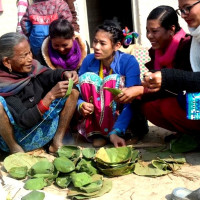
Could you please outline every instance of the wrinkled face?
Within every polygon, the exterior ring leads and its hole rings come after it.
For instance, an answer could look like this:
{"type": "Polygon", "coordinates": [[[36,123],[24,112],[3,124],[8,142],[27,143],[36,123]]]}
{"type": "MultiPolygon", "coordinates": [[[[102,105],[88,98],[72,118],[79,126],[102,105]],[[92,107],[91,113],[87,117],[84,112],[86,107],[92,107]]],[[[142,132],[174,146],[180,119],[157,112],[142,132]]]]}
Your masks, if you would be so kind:
{"type": "Polygon", "coordinates": [[[57,38],[55,38],[51,39],[52,44],[52,48],[62,55],[66,55],[69,52],[73,45],[73,39],[67,39],[59,37],[57,38]]]}
{"type": "Polygon", "coordinates": [[[24,39],[24,40],[14,47],[14,55],[13,57],[8,59],[8,66],[5,67],[7,67],[11,66],[12,70],[13,71],[23,73],[29,73],[32,69],[32,53],[30,49],[30,46],[27,40],[24,39]]]}
{"type": "MultiPolygon", "coordinates": [[[[182,12],[181,16],[187,23],[189,27],[196,28],[200,25],[200,3],[197,3],[197,4],[191,7],[189,13],[187,14],[183,14],[182,12]]],[[[179,4],[179,9],[183,9],[186,8],[187,10],[187,7],[192,5],[193,4],[197,2],[197,0],[178,0],[179,4]]]]}
{"type": "Polygon", "coordinates": [[[146,35],[150,42],[154,50],[159,49],[163,51],[167,48],[170,43],[172,39],[172,34],[174,33],[170,30],[166,30],[165,28],[161,27],[159,20],[155,19],[156,20],[147,20],[146,33],[146,35]]]}
{"type": "Polygon", "coordinates": [[[93,42],[93,46],[95,58],[99,60],[102,60],[111,58],[113,56],[113,52],[117,50],[117,45],[114,45],[111,40],[111,34],[102,30],[99,30],[95,35],[93,42]]]}

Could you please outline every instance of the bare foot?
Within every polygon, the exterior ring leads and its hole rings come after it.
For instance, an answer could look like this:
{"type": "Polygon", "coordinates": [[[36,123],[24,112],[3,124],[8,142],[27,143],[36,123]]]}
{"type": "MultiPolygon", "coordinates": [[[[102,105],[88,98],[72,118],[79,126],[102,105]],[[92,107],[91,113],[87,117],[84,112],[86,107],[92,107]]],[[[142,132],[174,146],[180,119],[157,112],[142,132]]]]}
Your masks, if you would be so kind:
{"type": "Polygon", "coordinates": [[[10,148],[10,152],[11,154],[21,152],[25,153],[23,152],[25,152],[20,145],[15,145],[11,147],[10,148]]]}
{"type": "Polygon", "coordinates": [[[56,153],[58,149],[62,146],[64,145],[61,143],[54,143],[53,141],[49,148],[49,152],[52,153],[56,153]]]}

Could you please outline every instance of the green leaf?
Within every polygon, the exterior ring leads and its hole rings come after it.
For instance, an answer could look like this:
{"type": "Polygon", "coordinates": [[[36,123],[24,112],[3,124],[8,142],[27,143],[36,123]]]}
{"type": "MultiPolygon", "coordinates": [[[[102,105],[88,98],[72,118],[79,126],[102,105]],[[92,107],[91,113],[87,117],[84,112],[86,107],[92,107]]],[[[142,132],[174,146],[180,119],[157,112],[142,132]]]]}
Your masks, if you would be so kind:
{"type": "Polygon", "coordinates": [[[142,155],[142,160],[145,161],[149,161],[154,160],[161,159],[167,162],[171,162],[183,164],[184,163],[186,163],[186,160],[183,154],[179,153],[171,153],[173,152],[166,150],[168,151],[158,152],[144,152],[142,155]]]}
{"type": "Polygon", "coordinates": [[[89,199],[102,196],[103,195],[108,192],[112,189],[112,181],[110,180],[105,180],[104,179],[102,188],[98,191],[90,193],[83,192],[76,188],[72,189],[74,190],[69,190],[68,196],[70,196],[76,199],[89,199]]]}
{"type": "Polygon", "coordinates": [[[47,182],[43,179],[45,178],[33,178],[35,179],[30,179],[25,182],[24,188],[28,190],[39,190],[43,189],[46,185],[47,187],[47,182]]]}
{"type": "Polygon", "coordinates": [[[101,148],[97,151],[96,156],[95,158],[97,162],[103,162],[109,164],[114,164],[126,162],[130,160],[131,160],[132,156],[132,148],[127,146],[126,147],[110,148],[101,148]]]}
{"type": "Polygon", "coordinates": [[[119,89],[115,88],[104,87],[104,89],[109,91],[110,92],[114,95],[117,95],[123,92],[119,89]]]}
{"type": "Polygon", "coordinates": [[[68,173],[74,170],[75,168],[75,166],[73,162],[67,158],[65,157],[57,157],[59,158],[55,158],[53,162],[53,163],[57,170],[63,173],[68,173]]]}
{"type": "Polygon", "coordinates": [[[48,161],[40,161],[38,162],[31,167],[29,171],[29,174],[33,176],[33,175],[38,174],[52,174],[54,170],[54,166],[53,163],[52,163],[48,161]]]}
{"type": "Polygon", "coordinates": [[[163,170],[156,168],[152,165],[151,164],[147,165],[146,166],[141,164],[139,162],[135,164],[135,166],[134,173],[141,176],[145,176],[156,177],[160,176],[165,175],[171,172],[170,170],[163,170]]]}
{"type": "Polygon", "coordinates": [[[168,168],[168,163],[163,160],[152,160],[152,162],[151,162],[153,166],[159,169],[163,170],[167,170],[168,168]]]}
{"type": "Polygon", "coordinates": [[[104,174],[109,177],[113,177],[125,175],[132,173],[133,173],[134,169],[134,165],[136,164],[133,163],[128,163],[124,164],[119,164],[118,166],[114,167],[101,168],[99,165],[97,165],[99,170],[104,174]]]}
{"type": "Polygon", "coordinates": [[[92,182],[92,179],[90,175],[85,172],[80,172],[82,173],[75,173],[71,175],[73,185],[76,187],[81,187],[88,184],[92,182]]]}
{"type": "Polygon", "coordinates": [[[5,158],[3,163],[5,168],[8,171],[6,172],[10,171],[11,168],[16,167],[23,167],[27,166],[29,170],[35,163],[36,163],[40,161],[46,160],[47,162],[48,160],[47,158],[39,157],[38,157],[24,153],[17,153],[10,155],[5,158]]]}
{"type": "Polygon", "coordinates": [[[98,174],[97,173],[98,171],[97,170],[94,166],[93,162],[91,161],[86,161],[85,159],[81,159],[78,164],[77,163],[76,170],[79,172],[85,172],[89,174],[90,175],[98,174]]]}
{"type": "Polygon", "coordinates": [[[70,176],[62,176],[64,177],[60,177],[56,178],[56,183],[59,187],[63,188],[67,188],[69,184],[70,184],[72,179],[71,178],[70,176]]]}
{"type": "Polygon", "coordinates": [[[23,179],[27,176],[27,172],[28,170],[27,166],[23,167],[14,167],[9,170],[9,174],[12,178],[19,179],[23,179]]]}
{"type": "Polygon", "coordinates": [[[70,78],[69,78],[68,82],[69,80],[68,87],[66,94],[65,94],[64,98],[68,97],[71,93],[73,86],[74,83],[72,79],[70,78]]]}
{"type": "Polygon", "coordinates": [[[102,180],[98,180],[96,181],[91,183],[85,186],[79,188],[81,189],[81,190],[85,192],[90,193],[97,191],[98,191],[102,188],[103,184],[103,181],[102,180]]]}
{"type": "Polygon", "coordinates": [[[36,190],[32,191],[20,199],[23,200],[43,200],[45,198],[45,194],[43,192],[35,191],[36,190]]]}
{"type": "Polygon", "coordinates": [[[96,152],[95,148],[84,148],[82,151],[83,157],[87,158],[85,159],[90,159],[94,157],[96,153],[96,152]]]}
{"type": "Polygon", "coordinates": [[[170,144],[170,150],[174,153],[181,153],[188,152],[194,150],[198,147],[199,143],[198,144],[198,139],[197,139],[193,136],[187,134],[183,134],[178,138],[176,139],[171,141],[170,144]]]}
{"type": "Polygon", "coordinates": [[[72,160],[76,158],[79,158],[81,154],[81,149],[79,147],[71,145],[66,145],[62,146],[62,147],[58,149],[57,154],[58,152],[59,157],[66,157],[72,160]]]}
{"type": "Polygon", "coordinates": [[[49,174],[36,174],[32,176],[29,177],[34,178],[44,178],[49,180],[53,180],[57,178],[59,173],[60,172],[55,169],[53,173],[49,174]]]}

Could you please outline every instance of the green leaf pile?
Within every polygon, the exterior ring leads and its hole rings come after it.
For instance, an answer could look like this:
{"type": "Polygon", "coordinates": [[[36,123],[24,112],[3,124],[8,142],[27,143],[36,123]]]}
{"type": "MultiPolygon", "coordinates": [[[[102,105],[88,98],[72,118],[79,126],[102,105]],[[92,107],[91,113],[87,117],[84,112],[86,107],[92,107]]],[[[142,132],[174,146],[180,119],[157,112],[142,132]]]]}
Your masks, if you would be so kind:
{"type": "Polygon", "coordinates": [[[112,187],[112,182],[108,179],[104,178],[103,175],[110,177],[115,177],[133,173],[142,176],[146,176],[155,177],[167,174],[179,169],[181,165],[185,163],[186,161],[182,154],[175,154],[169,151],[156,151],[141,153],[130,146],[114,148],[101,148],[97,151],[93,148],[82,148],[71,145],[65,145],[58,149],[56,158],[52,161],[50,161],[46,158],[33,156],[25,153],[18,153],[10,155],[4,159],[4,167],[12,178],[19,179],[27,179],[25,182],[24,188],[28,190],[34,190],[23,198],[23,200],[34,200],[34,196],[39,200],[44,198],[44,194],[38,193],[36,191],[53,184],[61,188],[68,188],[69,190],[68,197],[75,199],[88,199],[98,197],[110,191],[112,187]]]}
{"type": "Polygon", "coordinates": [[[104,174],[110,177],[120,176],[132,173],[134,169],[135,162],[137,161],[139,155],[139,151],[135,150],[131,147],[126,146],[128,147],[110,148],[100,148],[97,152],[95,158],[97,165],[98,169],[104,174]]]}
{"type": "Polygon", "coordinates": [[[137,162],[135,165],[134,173],[138,175],[143,176],[156,177],[165,175],[177,170],[180,169],[181,165],[185,163],[186,161],[183,155],[181,154],[175,154],[167,150],[168,151],[158,152],[147,152],[143,153],[142,158],[143,161],[137,162]],[[151,161],[149,162],[142,162],[144,161],[151,161]]]}

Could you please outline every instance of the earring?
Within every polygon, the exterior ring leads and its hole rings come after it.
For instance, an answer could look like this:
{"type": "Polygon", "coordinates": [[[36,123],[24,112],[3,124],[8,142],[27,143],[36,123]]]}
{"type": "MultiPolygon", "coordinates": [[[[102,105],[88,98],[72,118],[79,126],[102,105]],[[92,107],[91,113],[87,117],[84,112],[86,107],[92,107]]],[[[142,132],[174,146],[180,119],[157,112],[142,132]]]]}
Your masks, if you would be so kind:
{"type": "Polygon", "coordinates": [[[12,68],[9,68],[9,72],[11,73],[12,72],[12,68]]]}

